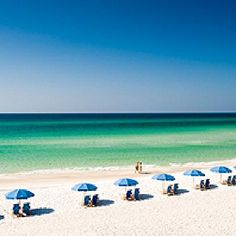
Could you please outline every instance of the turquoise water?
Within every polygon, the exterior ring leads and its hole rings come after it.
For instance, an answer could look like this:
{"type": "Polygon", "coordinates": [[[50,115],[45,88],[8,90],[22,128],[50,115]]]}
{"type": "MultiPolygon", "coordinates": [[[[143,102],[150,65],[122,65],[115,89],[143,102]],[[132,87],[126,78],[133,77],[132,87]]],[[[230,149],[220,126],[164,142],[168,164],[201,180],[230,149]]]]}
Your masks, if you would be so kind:
{"type": "Polygon", "coordinates": [[[178,163],[208,161],[236,158],[236,113],[232,114],[226,114],[0,114],[0,172],[5,173],[41,169],[71,167],[88,167],[133,165],[137,160],[141,160],[146,164],[166,165],[170,163],[178,163]]]}

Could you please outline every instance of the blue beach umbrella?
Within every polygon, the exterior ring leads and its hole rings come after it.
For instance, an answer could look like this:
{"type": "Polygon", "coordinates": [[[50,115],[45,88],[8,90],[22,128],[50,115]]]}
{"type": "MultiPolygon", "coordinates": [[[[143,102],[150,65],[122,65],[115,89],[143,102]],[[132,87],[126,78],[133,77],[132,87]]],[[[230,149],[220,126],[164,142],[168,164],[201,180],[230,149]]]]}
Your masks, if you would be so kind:
{"type": "Polygon", "coordinates": [[[230,173],[233,171],[227,167],[223,166],[217,166],[210,169],[210,170],[215,173],[220,173],[220,182],[222,182],[222,174],[226,173],[230,173]]]}
{"type": "Polygon", "coordinates": [[[197,176],[204,176],[206,175],[199,170],[194,169],[192,170],[188,170],[184,172],[184,175],[196,177],[197,176]]]}
{"type": "Polygon", "coordinates": [[[77,184],[73,187],[72,188],[73,191],[80,191],[84,192],[89,191],[96,191],[97,187],[94,185],[90,183],[79,183],[81,184],[77,184]]]}
{"type": "Polygon", "coordinates": [[[114,185],[119,186],[125,187],[132,186],[136,186],[138,183],[136,180],[127,178],[124,178],[120,179],[116,181],[115,181],[114,185]]]}
{"type": "Polygon", "coordinates": [[[12,191],[5,194],[6,199],[13,199],[11,200],[15,199],[19,200],[23,199],[27,199],[31,197],[34,197],[35,195],[35,194],[26,189],[16,189],[12,191]]]}
{"type": "Polygon", "coordinates": [[[193,170],[188,170],[184,172],[184,175],[188,176],[192,176],[193,178],[193,187],[194,185],[194,177],[201,177],[205,176],[205,174],[201,172],[202,171],[195,169],[191,169],[193,170]]]}
{"type": "Polygon", "coordinates": [[[227,167],[223,166],[217,166],[210,169],[212,172],[218,173],[222,173],[220,174],[225,173],[230,173],[233,171],[227,167]]]}
{"type": "Polygon", "coordinates": [[[154,176],[153,175],[152,179],[163,181],[174,181],[175,179],[175,177],[171,175],[167,174],[158,174],[154,176]]]}
{"type": "Polygon", "coordinates": [[[154,176],[153,175],[152,179],[159,180],[159,181],[163,181],[163,186],[162,184],[163,190],[164,193],[165,189],[165,181],[174,181],[175,179],[175,177],[171,175],[167,174],[158,174],[154,176]]]}
{"type": "Polygon", "coordinates": [[[19,204],[21,204],[21,200],[30,198],[35,196],[35,194],[30,191],[26,189],[16,189],[14,190],[9,192],[5,194],[6,199],[13,200],[19,200],[19,204]]]}
{"type": "Polygon", "coordinates": [[[118,180],[114,182],[114,185],[122,187],[125,187],[125,191],[126,191],[126,187],[131,186],[136,186],[138,183],[139,182],[133,179],[127,178],[121,178],[123,179],[118,179],[118,180]]]}

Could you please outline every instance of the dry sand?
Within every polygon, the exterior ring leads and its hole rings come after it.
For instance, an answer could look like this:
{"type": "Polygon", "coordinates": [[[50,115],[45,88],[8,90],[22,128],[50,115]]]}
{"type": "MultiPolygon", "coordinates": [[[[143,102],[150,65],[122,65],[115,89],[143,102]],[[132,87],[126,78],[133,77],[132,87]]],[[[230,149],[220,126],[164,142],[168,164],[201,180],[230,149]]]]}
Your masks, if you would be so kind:
{"type": "MultiPolygon", "coordinates": [[[[231,167],[236,165],[236,161],[232,160],[215,163],[202,163],[168,167],[145,167],[146,174],[138,175],[133,173],[133,169],[125,168],[114,170],[79,171],[77,170],[59,170],[37,171],[29,173],[7,174],[0,176],[0,215],[2,216],[0,220],[0,236],[42,235],[40,236],[82,235],[197,235],[236,235],[236,187],[230,186],[224,186],[219,184],[219,175],[210,172],[209,168],[218,164],[224,164],[231,167]],[[21,187],[25,187],[34,192],[36,196],[30,200],[33,211],[33,216],[22,218],[12,218],[9,213],[13,202],[5,199],[4,194],[12,189],[21,187]],[[82,193],[71,191],[71,187],[75,184],[84,181],[91,182],[97,185],[101,201],[101,206],[93,208],[87,208],[81,207],[82,193]],[[129,202],[121,200],[121,195],[125,189],[114,186],[112,182],[121,177],[134,177],[138,180],[143,200],[134,202],[129,202]],[[166,172],[174,174],[176,179],[184,193],[177,196],[167,196],[160,193],[162,186],[160,182],[151,179],[152,174],[158,172],[166,172]],[[211,190],[203,191],[192,189],[192,177],[183,176],[183,171],[193,167],[202,169],[206,176],[211,179],[211,183],[218,186],[211,190]]],[[[201,180],[196,177],[196,181],[201,180]]]]}

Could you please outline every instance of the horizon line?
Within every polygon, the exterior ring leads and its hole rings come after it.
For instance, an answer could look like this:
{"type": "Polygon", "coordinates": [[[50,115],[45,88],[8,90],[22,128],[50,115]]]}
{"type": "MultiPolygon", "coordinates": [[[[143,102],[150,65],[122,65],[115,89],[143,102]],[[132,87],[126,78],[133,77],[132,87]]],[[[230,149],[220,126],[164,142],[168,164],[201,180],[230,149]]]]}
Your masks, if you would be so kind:
{"type": "Polygon", "coordinates": [[[137,111],[135,112],[0,112],[0,115],[5,114],[212,114],[216,113],[220,114],[229,113],[236,113],[236,111],[167,111],[151,112],[153,111],[147,112],[141,112],[137,111]]]}

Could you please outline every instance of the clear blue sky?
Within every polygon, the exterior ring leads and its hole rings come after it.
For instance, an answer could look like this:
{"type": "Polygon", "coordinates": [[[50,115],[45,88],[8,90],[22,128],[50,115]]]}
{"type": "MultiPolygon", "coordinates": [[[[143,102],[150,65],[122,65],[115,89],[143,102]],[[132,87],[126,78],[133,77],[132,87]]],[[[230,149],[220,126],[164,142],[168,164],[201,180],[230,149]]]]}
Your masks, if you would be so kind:
{"type": "Polygon", "coordinates": [[[97,0],[57,1],[43,0],[39,1],[9,0],[0,2],[0,112],[127,112],[212,111],[236,111],[236,1],[224,0],[167,0],[163,1],[153,0],[97,0]]]}

